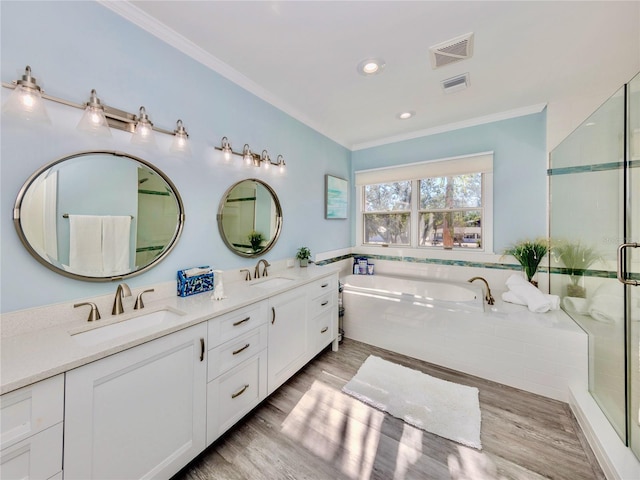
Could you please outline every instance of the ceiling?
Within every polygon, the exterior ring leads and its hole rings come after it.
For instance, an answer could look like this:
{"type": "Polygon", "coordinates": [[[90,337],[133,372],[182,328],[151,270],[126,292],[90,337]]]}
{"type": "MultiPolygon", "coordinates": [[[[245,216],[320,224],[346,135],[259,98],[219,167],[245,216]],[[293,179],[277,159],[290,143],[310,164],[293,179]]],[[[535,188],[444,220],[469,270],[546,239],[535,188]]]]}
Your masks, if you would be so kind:
{"type": "Polygon", "coordinates": [[[344,146],[354,150],[450,128],[540,111],[552,100],[572,95],[590,79],[600,78],[608,60],[612,60],[620,43],[629,39],[629,32],[622,32],[621,19],[639,15],[638,2],[510,1],[487,2],[481,1],[147,1],[101,2],[109,7],[277,107],[344,146]],[[471,57],[433,70],[429,55],[429,47],[473,31],[473,53],[471,57]],[[387,64],[382,74],[366,77],[356,72],[357,63],[368,57],[382,57],[387,64]],[[471,80],[468,89],[445,95],[440,81],[467,72],[471,80]],[[415,117],[403,121],[396,117],[402,111],[415,111],[415,117]]]}

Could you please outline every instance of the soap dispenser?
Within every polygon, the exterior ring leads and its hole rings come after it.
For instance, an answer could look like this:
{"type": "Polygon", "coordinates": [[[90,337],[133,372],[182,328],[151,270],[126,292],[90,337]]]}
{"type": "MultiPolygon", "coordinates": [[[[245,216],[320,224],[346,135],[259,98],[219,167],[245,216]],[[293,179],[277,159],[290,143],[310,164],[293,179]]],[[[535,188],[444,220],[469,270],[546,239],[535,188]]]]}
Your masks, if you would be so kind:
{"type": "Polygon", "coordinates": [[[212,299],[217,300],[221,300],[226,298],[224,294],[223,275],[223,270],[214,270],[214,290],[212,295],[212,299]]]}

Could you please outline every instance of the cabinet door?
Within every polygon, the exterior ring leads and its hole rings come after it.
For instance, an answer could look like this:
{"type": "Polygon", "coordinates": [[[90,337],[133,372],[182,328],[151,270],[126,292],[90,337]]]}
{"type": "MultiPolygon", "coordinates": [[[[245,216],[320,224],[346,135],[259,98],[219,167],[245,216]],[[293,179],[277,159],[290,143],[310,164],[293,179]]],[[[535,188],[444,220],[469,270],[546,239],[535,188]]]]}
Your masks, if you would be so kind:
{"type": "Polygon", "coordinates": [[[289,292],[275,296],[270,301],[271,317],[269,321],[268,352],[268,393],[270,394],[306,363],[307,349],[307,296],[305,287],[300,287],[289,292]]]}
{"type": "Polygon", "coordinates": [[[205,354],[206,322],[70,371],[66,374],[64,472],[65,479],[128,479],[169,478],[205,448],[206,432],[206,361],[205,354]]]}

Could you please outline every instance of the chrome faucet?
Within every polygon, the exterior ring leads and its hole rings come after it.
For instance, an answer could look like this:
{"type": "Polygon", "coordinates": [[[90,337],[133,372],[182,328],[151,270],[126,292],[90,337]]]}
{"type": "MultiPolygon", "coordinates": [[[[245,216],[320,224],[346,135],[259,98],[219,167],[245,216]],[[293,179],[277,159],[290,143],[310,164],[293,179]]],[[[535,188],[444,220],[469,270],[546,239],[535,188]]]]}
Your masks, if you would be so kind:
{"type": "Polygon", "coordinates": [[[262,276],[266,277],[268,274],[267,267],[271,266],[271,265],[267,260],[263,259],[262,259],[260,260],[259,260],[255,268],[254,274],[254,278],[260,278],[260,264],[264,263],[264,268],[262,276]]]}
{"type": "Polygon", "coordinates": [[[487,301],[488,305],[494,305],[495,301],[494,297],[492,296],[488,282],[482,277],[476,276],[468,280],[469,283],[471,283],[475,280],[480,280],[484,283],[486,287],[486,291],[485,300],[487,301]]]}
{"type": "Polygon", "coordinates": [[[250,281],[251,279],[251,274],[249,270],[247,269],[242,269],[241,268],[240,273],[246,272],[245,277],[245,281],[250,281]]]}
{"type": "Polygon", "coordinates": [[[112,315],[118,315],[124,313],[124,310],[122,302],[122,298],[125,297],[131,296],[131,291],[129,287],[126,283],[122,283],[118,285],[115,295],[114,302],[112,310],[112,315]]]}

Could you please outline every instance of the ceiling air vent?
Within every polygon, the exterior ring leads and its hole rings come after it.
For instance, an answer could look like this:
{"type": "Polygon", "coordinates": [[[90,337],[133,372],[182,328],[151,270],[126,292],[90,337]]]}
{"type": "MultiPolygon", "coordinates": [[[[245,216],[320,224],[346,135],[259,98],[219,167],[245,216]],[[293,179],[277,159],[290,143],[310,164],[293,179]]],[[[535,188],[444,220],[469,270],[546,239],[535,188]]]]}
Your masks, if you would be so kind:
{"type": "Polygon", "coordinates": [[[459,91],[465,89],[469,86],[469,76],[468,72],[463,74],[446,79],[441,82],[443,89],[445,93],[451,93],[459,91]]]}
{"type": "Polygon", "coordinates": [[[469,58],[473,55],[473,32],[469,33],[431,47],[429,48],[432,67],[434,69],[469,58]]]}

